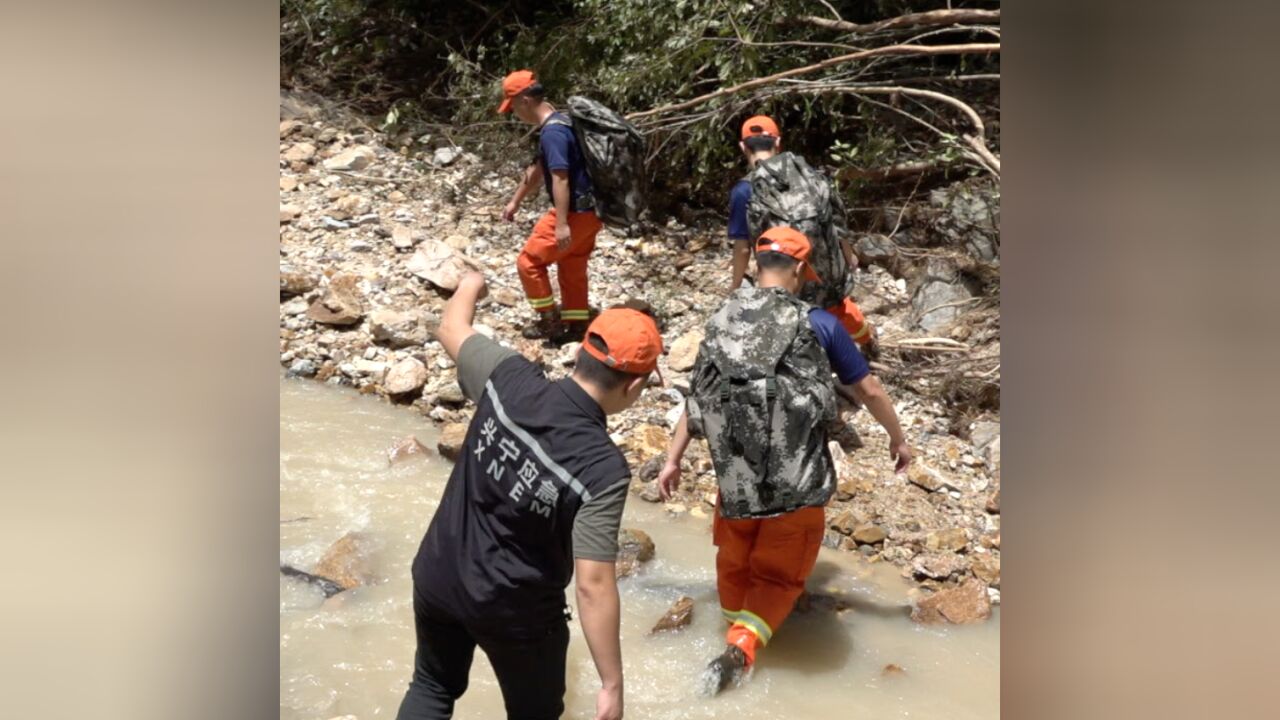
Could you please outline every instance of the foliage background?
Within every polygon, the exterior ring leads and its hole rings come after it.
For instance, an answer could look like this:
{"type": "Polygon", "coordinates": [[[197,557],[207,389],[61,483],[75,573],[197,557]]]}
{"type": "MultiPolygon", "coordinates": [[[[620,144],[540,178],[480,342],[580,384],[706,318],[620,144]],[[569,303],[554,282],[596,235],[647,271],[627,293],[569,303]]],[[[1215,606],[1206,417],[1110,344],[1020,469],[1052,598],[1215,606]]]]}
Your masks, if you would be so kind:
{"type": "MultiPolygon", "coordinates": [[[[430,130],[483,154],[506,156],[528,129],[495,114],[501,77],[514,68],[532,68],[548,88],[553,103],[575,93],[593,97],[624,113],[645,110],[859,49],[905,43],[924,45],[999,41],[999,26],[993,23],[892,29],[867,33],[843,32],[800,22],[807,16],[865,23],[907,14],[951,8],[999,9],[995,2],[743,0],[544,0],[417,2],[406,0],[282,0],[281,73],[283,86],[315,90],[383,121],[383,129],[410,139],[430,130]]],[[[660,214],[698,214],[698,207],[722,209],[727,188],[743,171],[736,128],[750,114],[767,113],[780,122],[786,146],[823,165],[839,178],[855,217],[874,203],[983,172],[955,138],[965,124],[961,115],[945,105],[909,97],[862,96],[845,93],[802,94],[783,83],[762,91],[711,100],[683,115],[664,116],[641,124],[650,139],[653,204],[660,214]],[[868,180],[873,171],[914,163],[929,170],[868,180]]],[[[806,79],[851,84],[903,85],[946,93],[972,106],[986,123],[986,143],[999,152],[999,54],[926,56],[894,56],[841,64],[806,79]]]]}

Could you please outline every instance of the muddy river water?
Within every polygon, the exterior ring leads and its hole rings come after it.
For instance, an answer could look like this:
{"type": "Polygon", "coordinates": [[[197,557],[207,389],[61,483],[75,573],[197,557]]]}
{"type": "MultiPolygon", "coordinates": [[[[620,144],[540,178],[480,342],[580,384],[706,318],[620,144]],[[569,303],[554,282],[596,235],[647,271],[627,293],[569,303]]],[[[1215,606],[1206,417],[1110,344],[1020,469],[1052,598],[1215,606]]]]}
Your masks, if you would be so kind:
{"type": "MultiPolygon", "coordinates": [[[[696,694],[696,679],[705,663],[722,649],[724,627],[717,608],[709,519],[674,515],[631,496],[622,524],[646,530],[656,542],[657,555],[636,574],[620,581],[626,717],[663,719],[710,718],[898,718],[993,719],[999,716],[999,608],[989,622],[976,626],[936,628],[916,625],[906,615],[908,585],[890,565],[868,563],[855,555],[824,549],[808,588],[844,597],[853,609],[793,614],[764,651],[753,676],[742,686],[710,700],[696,694]],[[672,635],[648,636],[652,625],[681,594],[696,600],[692,624],[672,635]],[[889,663],[905,670],[886,674],[889,663]]],[[[280,578],[281,719],[322,720],[349,714],[363,720],[394,717],[411,673],[414,645],[409,565],[443,490],[451,465],[434,455],[435,433],[430,423],[413,411],[347,390],[304,380],[280,380],[280,561],[309,571],[333,541],[349,531],[362,530],[376,539],[373,561],[379,583],[343,593],[326,604],[321,591],[296,579],[280,578]],[[394,441],[412,434],[433,450],[432,458],[413,457],[389,467],[386,450],[394,441]]],[[[566,718],[591,718],[598,681],[577,620],[571,624],[566,718]]],[[[504,718],[500,692],[483,652],[477,652],[469,691],[458,704],[455,718],[504,718]]]]}

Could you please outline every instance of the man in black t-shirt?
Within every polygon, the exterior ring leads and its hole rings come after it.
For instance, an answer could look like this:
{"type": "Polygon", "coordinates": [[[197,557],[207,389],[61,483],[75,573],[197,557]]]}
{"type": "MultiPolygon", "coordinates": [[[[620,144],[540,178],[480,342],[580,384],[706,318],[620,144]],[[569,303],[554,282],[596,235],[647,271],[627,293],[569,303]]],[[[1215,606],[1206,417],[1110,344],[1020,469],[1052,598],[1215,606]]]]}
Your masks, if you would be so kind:
{"type": "Polygon", "coordinates": [[[562,714],[568,634],[564,589],[575,574],[579,615],[602,685],[597,698],[597,720],[621,718],[623,686],[619,634],[619,603],[615,575],[617,533],[631,474],[623,456],[609,437],[605,417],[630,407],[643,393],[663,347],[654,319],[634,309],[607,309],[589,326],[572,376],[552,383],[537,366],[472,329],[475,303],[487,292],[481,275],[466,275],[445,309],[437,337],[457,363],[460,387],[478,406],[452,474],[413,564],[415,624],[418,642],[414,674],[397,719],[451,718],[455,700],[465,692],[475,646],[485,651],[496,673],[510,718],[557,718],[562,714]]]}

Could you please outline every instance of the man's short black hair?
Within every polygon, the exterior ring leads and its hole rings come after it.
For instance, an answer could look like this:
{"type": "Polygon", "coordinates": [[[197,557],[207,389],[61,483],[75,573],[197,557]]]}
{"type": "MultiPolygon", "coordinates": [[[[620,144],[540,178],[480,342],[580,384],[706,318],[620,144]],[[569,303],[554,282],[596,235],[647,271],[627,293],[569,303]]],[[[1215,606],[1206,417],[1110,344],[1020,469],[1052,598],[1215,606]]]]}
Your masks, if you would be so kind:
{"type": "Polygon", "coordinates": [[[798,262],[795,258],[780,252],[774,251],[765,251],[756,253],[757,266],[761,270],[790,270],[794,269],[798,262]]]}
{"type": "Polygon", "coordinates": [[[539,82],[535,81],[527,88],[520,93],[522,95],[526,95],[535,100],[540,101],[545,98],[545,87],[539,82]]]}
{"type": "MultiPolygon", "coordinates": [[[[574,374],[586,381],[605,391],[613,391],[642,375],[623,372],[610,367],[590,354],[580,347],[577,354],[576,364],[574,374]]],[[[589,343],[597,349],[607,354],[609,349],[603,338],[596,334],[590,332],[584,340],[584,344],[589,343]]]]}
{"type": "Polygon", "coordinates": [[[765,135],[751,135],[744,140],[744,143],[748,149],[754,152],[773,150],[776,146],[777,138],[765,135]]]}

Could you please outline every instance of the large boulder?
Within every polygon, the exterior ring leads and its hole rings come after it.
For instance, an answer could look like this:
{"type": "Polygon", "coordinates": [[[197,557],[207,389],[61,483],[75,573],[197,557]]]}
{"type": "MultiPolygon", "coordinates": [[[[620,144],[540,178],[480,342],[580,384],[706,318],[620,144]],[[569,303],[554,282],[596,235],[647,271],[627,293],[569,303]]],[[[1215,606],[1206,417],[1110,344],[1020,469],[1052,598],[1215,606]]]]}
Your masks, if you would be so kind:
{"type": "Polygon", "coordinates": [[[364,316],[364,305],[363,296],[358,287],[356,275],[342,274],[332,278],[324,296],[312,304],[307,313],[308,317],[317,322],[326,324],[343,326],[357,324],[364,316]]]}
{"type": "Polygon", "coordinates": [[[911,300],[917,326],[927,333],[938,334],[947,331],[955,320],[967,310],[967,301],[975,296],[967,282],[952,264],[942,258],[931,258],[926,262],[923,274],[911,300]]]}
{"type": "Polygon", "coordinates": [[[446,291],[455,291],[463,274],[469,270],[481,271],[481,267],[474,261],[460,253],[443,241],[428,239],[418,245],[415,252],[408,262],[408,269],[415,275],[446,291]]]}
{"type": "Polygon", "coordinates": [[[941,243],[961,247],[971,256],[981,262],[998,264],[1000,248],[999,220],[1000,208],[999,188],[990,178],[976,178],[971,180],[951,184],[932,191],[929,198],[931,214],[934,218],[931,230],[941,243]]]}
{"type": "Polygon", "coordinates": [[[432,338],[439,326],[439,321],[434,314],[419,310],[400,311],[388,309],[380,309],[369,315],[369,329],[375,341],[393,348],[420,347],[432,338]]]}
{"type": "Polygon", "coordinates": [[[971,578],[959,586],[942,590],[920,601],[911,614],[912,619],[923,624],[937,624],[941,623],[964,624],[980,622],[991,616],[991,604],[986,584],[978,579],[971,578]]]}

